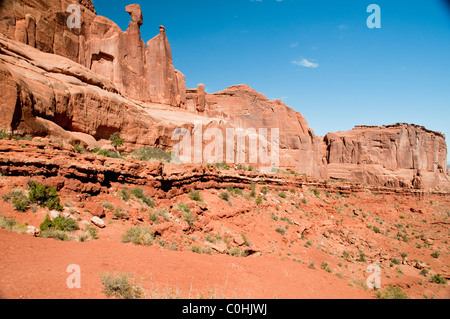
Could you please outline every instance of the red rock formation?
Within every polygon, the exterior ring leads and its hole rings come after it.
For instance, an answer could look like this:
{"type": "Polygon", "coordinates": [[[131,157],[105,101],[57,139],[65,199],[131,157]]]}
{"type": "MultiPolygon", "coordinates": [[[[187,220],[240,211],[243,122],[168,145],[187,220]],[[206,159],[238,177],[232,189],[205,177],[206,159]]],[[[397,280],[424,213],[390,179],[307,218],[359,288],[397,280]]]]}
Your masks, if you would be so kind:
{"type": "Polygon", "coordinates": [[[409,187],[421,185],[427,188],[433,188],[439,186],[450,187],[450,181],[447,175],[446,163],[447,159],[447,148],[444,134],[434,132],[417,125],[396,124],[382,127],[372,126],[359,126],[351,131],[346,132],[330,133],[325,136],[327,166],[330,177],[338,179],[344,179],[380,185],[409,187]],[[418,171],[421,176],[421,182],[416,178],[418,171]]]}
{"type": "MultiPolygon", "coordinates": [[[[222,124],[230,127],[246,129],[253,128],[257,130],[261,128],[271,129],[279,128],[280,167],[317,177],[326,177],[325,167],[322,163],[320,150],[321,140],[316,136],[302,115],[287,106],[279,100],[271,101],[263,95],[246,85],[237,85],[213,94],[206,94],[205,109],[203,115],[210,118],[220,119],[222,124]]],[[[200,88],[196,91],[191,90],[188,96],[188,106],[197,105],[192,99],[199,101],[204,93],[200,88]]]]}
{"type": "MultiPolygon", "coordinates": [[[[128,151],[146,146],[155,146],[171,150],[178,141],[170,139],[175,128],[185,128],[192,134],[218,128],[225,140],[235,145],[235,160],[244,153],[246,163],[256,163],[250,157],[248,136],[244,151],[238,151],[237,142],[226,135],[228,128],[248,130],[279,129],[279,162],[276,166],[315,177],[345,179],[368,184],[422,188],[450,188],[446,165],[447,148],[444,135],[417,126],[402,124],[383,127],[358,127],[349,132],[328,133],[324,138],[317,137],[301,114],[288,107],[279,100],[271,101],[246,85],[237,85],[213,94],[207,94],[202,83],[195,89],[186,91],[184,75],[174,69],[170,45],[164,27],[160,25],[160,33],[145,44],[141,38],[140,27],[144,23],[140,5],[129,5],[124,9],[130,14],[131,20],[125,33],[110,19],[96,15],[91,0],[79,0],[82,20],[81,28],[69,28],[67,24],[69,0],[53,0],[48,3],[35,0],[3,0],[0,4],[0,129],[19,133],[50,137],[55,140],[73,143],[80,142],[92,148],[102,146],[112,133],[119,131],[126,142],[124,149],[128,151]]],[[[212,149],[210,139],[200,136],[200,152],[212,149]]],[[[262,147],[270,154],[271,145],[262,147]]]]}
{"type": "Polygon", "coordinates": [[[181,107],[185,106],[185,93],[186,89],[184,75],[173,67],[170,46],[164,28],[160,27],[160,34],[148,42],[148,50],[141,38],[140,28],[143,23],[143,16],[139,5],[129,5],[124,9],[130,14],[131,18],[128,28],[124,33],[113,21],[96,15],[94,7],[90,0],[79,0],[81,19],[81,28],[69,28],[66,21],[72,12],[65,12],[72,2],[67,0],[53,0],[47,3],[38,1],[26,0],[18,2],[13,0],[6,0],[1,2],[0,19],[0,32],[9,38],[35,47],[44,52],[57,54],[75,61],[101,75],[112,82],[123,95],[138,100],[159,103],[181,107]]]}

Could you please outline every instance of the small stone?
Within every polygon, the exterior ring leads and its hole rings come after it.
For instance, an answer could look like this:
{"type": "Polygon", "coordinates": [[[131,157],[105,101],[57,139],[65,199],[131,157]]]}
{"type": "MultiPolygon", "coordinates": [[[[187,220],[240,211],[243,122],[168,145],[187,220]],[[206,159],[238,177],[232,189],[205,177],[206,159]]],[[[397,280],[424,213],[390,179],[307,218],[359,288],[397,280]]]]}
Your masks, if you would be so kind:
{"type": "Polygon", "coordinates": [[[106,226],[106,225],[103,220],[98,217],[95,216],[91,218],[91,222],[96,226],[100,228],[105,228],[106,226]]]}

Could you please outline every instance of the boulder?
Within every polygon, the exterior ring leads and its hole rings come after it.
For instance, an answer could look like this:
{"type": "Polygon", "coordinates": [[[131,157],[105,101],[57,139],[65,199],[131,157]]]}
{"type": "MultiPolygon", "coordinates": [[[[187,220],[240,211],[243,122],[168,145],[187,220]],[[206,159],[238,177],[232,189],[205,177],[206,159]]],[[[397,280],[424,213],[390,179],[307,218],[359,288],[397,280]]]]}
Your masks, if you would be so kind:
{"type": "Polygon", "coordinates": [[[106,216],[105,213],[104,208],[100,205],[94,202],[85,202],[84,205],[85,209],[87,209],[92,216],[96,217],[103,218],[106,216]]]}
{"type": "Polygon", "coordinates": [[[96,226],[100,228],[105,228],[106,226],[106,225],[102,219],[98,217],[95,216],[91,218],[91,223],[96,226]]]}
{"type": "Polygon", "coordinates": [[[40,231],[39,229],[33,226],[29,226],[28,225],[26,234],[34,237],[39,237],[40,231]]]}

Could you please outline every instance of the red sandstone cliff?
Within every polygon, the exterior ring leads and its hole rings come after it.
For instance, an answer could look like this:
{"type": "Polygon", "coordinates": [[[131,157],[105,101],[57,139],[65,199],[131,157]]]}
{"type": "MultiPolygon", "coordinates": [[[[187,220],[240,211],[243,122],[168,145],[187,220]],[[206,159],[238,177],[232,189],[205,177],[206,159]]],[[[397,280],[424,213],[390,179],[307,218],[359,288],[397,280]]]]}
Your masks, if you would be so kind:
{"type": "Polygon", "coordinates": [[[8,38],[27,44],[43,52],[56,54],[70,59],[88,68],[112,82],[122,94],[133,99],[144,101],[167,104],[180,107],[185,104],[185,88],[184,75],[173,68],[170,46],[163,27],[160,27],[160,34],[148,42],[148,49],[141,37],[140,28],[143,23],[143,16],[139,5],[130,5],[125,8],[132,18],[126,31],[122,31],[114,22],[104,17],[96,15],[94,7],[90,0],[80,0],[81,28],[68,28],[67,21],[71,13],[66,11],[68,7],[74,1],[62,0],[43,1],[37,0],[5,0],[0,3],[0,32],[8,38]]]}
{"type": "MultiPolygon", "coordinates": [[[[79,0],[82,19],[81,29],[71,29],[66,25],[68,0],[52,0],[51,4],[37,0],[3,0],[0,5],[0,129],[17,133],[49,137],[59,142],[82,143],[91,147],[101,147],[112,133],[119,131],[126,141],[124,150],[128,151],[146,146],[154,146],[171,150],[178,141],[171,140],[172,131],[181,126],[194,134],[194,123],[201,123],[203,131],[209,128],[217,128],[226,136],[226,128],[259,129],[279,128],[280,167],[315,177],[341,179],[377,185],[423,188],[450,188],[446,167],[447,148],[444,135],[417,126],[402,124],[383,127],[360,127],[348,132],[329,133],[323,138],[316,136],[302,115],[279,101],[271,101],[246,85],[237,85],[213,94],[206,94],[203,84],[192,90],[186,90],[184,76],[173,67],[171,49],[164,27],[160,26],[160,33],[145,44],[141,39],[140,28],[144,21],[139,5],[129,5],[124,9],[130,14],[131,20],[125,33],[111,20],[97,15],[90,0],[79,0]]],[[[202,140],[202,149],[208,145],[207,141],[202,140]]]]}
{"type": "Polygon", "coordinates": [[[381,127],[373,126],[357,126],[352,131],[327,134],[323,139],[326,146],[327,169],[330,177],[386,186],[405,187],[443,187],[450,188],[450,181],[447,174],[447,148],[444,134],[434,132],[417,125],[396,124],[381,127]]]}

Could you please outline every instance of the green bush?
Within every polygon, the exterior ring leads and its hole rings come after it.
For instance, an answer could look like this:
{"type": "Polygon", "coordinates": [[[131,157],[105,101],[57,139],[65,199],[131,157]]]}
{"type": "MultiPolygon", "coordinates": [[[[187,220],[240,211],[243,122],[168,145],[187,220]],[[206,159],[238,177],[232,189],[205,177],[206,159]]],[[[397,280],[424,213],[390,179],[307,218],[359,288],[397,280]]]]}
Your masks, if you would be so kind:
{"type": "Polygon", "coordinates": [[[129,157],[140,161],[154,161],[165,162],[167,163],[171,161],[171,154],[166,152],[163,150],[156,148],[146,147],[148,148],[143,148],[136,150],[131,153],[129,157]]]}
{"type": "Polygon", "coordinates": [[[439,259],[440,253],[439,251],[438,251],[434,251],[431,255],[432,257],[437,259],[438,257],[439,259]]]}
{"type": "Polygon", "coordinates": [[[154,211],[150,211],[149,214],[149,220],[154,222],[155,224],[158,223],[158,216],[154,211]]]}
{"type": "Polygon", "coordinates": [[[214,165],[219,169],[229,170],[230,169],[229,165],[223,162],[219,163],[215,163],[214,165]]]}
{"type": "Polygon", "coordinates": [[[101,156],[112,158],[121,158],[120,155],[113,151],[105,149],[103,149],[97,152],[97,154],[101,156]]]}
{"type": "Polygon", "coordinates": [[[3,200],[7,202],[11,202],[15,210],[19,211],[20,212],[24,212],[28,210],[30,204],[30,200],[29,199],[21,190],[15,190],[11,192],[11,193],[3,195],[3,200]]]}
{"type": "Polygon", "coordinates": [[[44,220],[40,225],[40,230],[42,231],[53,230],[65,232],[67,231],[71,232],[74,231],[79,230],[79,227],[76,221],[72,219],[72,218],[59,216],[51,220],[48,214],[47,214],[44,220]]]}
{"type": "Polygon", "coordinates": [[[435,274],[437,275],[433,275],[430,279],[430,281],[434,283],[441,284],[445,285],[447,282],[448,281],[439,274],[435,274]]]}
{"type": "Polygon", "coordinates": [[[238,247],[234,247],[236,248],[230,248],[227,250],[227,254],[231,256],[238,257],[247,257],[248,255],[248,253],[244,250],[238,247]]]}
{"type": "Polygon", "coordinates": [[[225,201],[229,201],[229,193],[227,192],[222,192],[219,196],[221,199],[225,201]]]}
{"type": "Polygon", "coordinates": [[[184,213],[183,219],[190,225],[191,227],[196,220],[196,219],[191,212],[191,211],[190,207],[186,204],[182,202],[180,204],[179,202],[177,209],[184,213]]]}
{"type": "Polygon", "coordinates": [[[141,228],[138,226],[136,227],[128,228],[125,233],[126,234],[123,234],[121,239],[122,243],[133,243],[137,245],[141,245],[148,246],[152,244],[154,239],[154,237],[150,228],[141,228]]]}
{"type": "Polygon", "coordinates": [[[278,196],[284,199],[286,198],[286,194],[284,192],[280,192],[279,194],[278,192],[278,196]]]}
{"type": "Polygon", "coordinates": [[[178,210],[182,212],[187,213],[191,211],[190,207],[186,204],[182,202],[180,202],[177,207],[178,210]]]}
{"type": "Polygon", "coordinates": [[[402,289],[398,287],[395,287],[391,285],[382,292],[378,291],[377,293],[377,297],[380,299],[408,299],[408,297],[406,293],[402,291],[402,289]]]}
{"type": "Polygon", "coordinates": [[[50,210],[62,211],[63,209],[62,205],[61,205],[59,196],[55,188],[47,187],[41,184],[40,184],[33,181],[29,183],[29,191],[28,195],[30,203],[35,203],[42,207],[46,207],[50,210]]]}
{"type": "Polygon", "coordinates": [[[131,192],[135,197],[139,199],[147,206],[154,208],[155,204],[153,200],[153,199],[146,195],[144,193],[142,189],[137,187],[138,188],[134,188],[131,192]]]}
{"type": "Polygon", "coordinates": [[[67,235],[67,233],[63,231],[54,229],[48,229],[46,230],[41,230],[40,235],[41,238],[50,238],[62,241],[70,241],[71,239],[71,237],[67,235]]]}
{"type": "Polygon", "coordinates": [[[85,154],[87,152],[85,148],[82,144],[77,144],[73,145],[73,147],[76,153],[85,154]]]}
{"type": "Polygon", "coordinates": [[[121,138],[120,137],[120,132],[114,132],[110,137],[110,139],[111,143],[115,149],[116,150],[120,147],[125,143],[125,139],[121,138]]]}
{"type": "Polygon", "coordinates": [[[143,296],[143,292],[142,288],[136,286],[129,282],[131,275],[125,274],[119,274],[116,276],[109,274],[103,274],[100,276],[103,284],[103,289],[105,294],[108,298],[112,297],[120,299],[141,299],[143,296]]]}
{"type": "Polygon", "coordinates": [[[284,229],[280,227],[278,227],[277,229],[276,227],[276,232],[280,233],[281,235],[285,235],[285,229],[284,229]]]}
{"type": "Polygon", "coordinates": [[[114,205],[112,203],[104,202],[105,203],[101,203],[101,206],[105,208],[106,209],[110,210],[114,210],[114,205]]]}
{"type": "Polygon", "coordinates": [[[5,229],[5,230],[15,232],[21,234],[26,234],[27,230],[27,225],[25,224],[19,223],[14,220],[15,219],[11,219],[1,216],[0,217],[0,228],[5,229]]]}
{"type": "Polygon", "coordinates": [[[131,198],[131,194],[130,190],[126,189],[127,188],[122,188],[119,193],[119,196],[123,199],[121,200],[127,201],[131,198]]]}
{"type": "Polygon", "coordinates": [[[195,201],[200,202],[202,201],[201,195],[200,195],[199,191],[195,190],[191,190],[189,194],[190,199],[191,199],[195,201]]]}
{"type": "Polygon", "coordinates": [[[256,204],[257,205],[263,204],[262,203],[263,200],[261,196],[258,196],[255,202],[256,204]]]}

